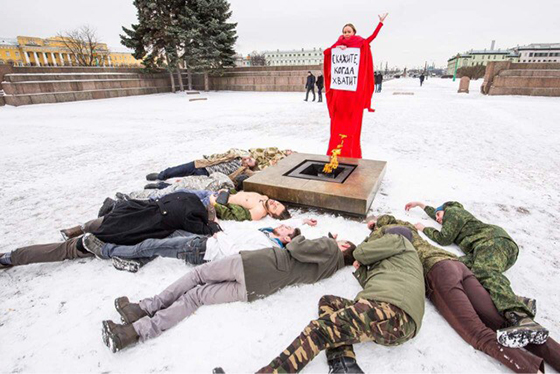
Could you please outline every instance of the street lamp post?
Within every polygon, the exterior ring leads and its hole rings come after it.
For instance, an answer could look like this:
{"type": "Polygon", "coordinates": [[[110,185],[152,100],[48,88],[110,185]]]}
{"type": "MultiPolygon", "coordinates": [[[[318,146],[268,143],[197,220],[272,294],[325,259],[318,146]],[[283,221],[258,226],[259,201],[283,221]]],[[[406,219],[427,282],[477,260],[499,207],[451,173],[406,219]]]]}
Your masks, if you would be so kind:
{"type": "Polygon", "coordinates": [[[457,81],[456,80],[456,75],[458,67],[459,57],[460,59],[460,54],[457,54],[456,58],[456,62],[453,76],[453,82],[457,81]]]}

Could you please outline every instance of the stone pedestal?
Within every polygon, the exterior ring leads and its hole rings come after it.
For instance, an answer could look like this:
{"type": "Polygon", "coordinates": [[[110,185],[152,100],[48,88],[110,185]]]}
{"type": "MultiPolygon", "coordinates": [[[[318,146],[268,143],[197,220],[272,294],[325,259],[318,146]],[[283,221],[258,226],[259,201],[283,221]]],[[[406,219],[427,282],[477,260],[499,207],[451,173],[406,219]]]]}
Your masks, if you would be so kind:
{"type": "Polygon", "coordinates": [[[386,169],[387,162],[362,159],[346,158],[339,158],[339,164],[355,166],[352,172],[346,177],[342,183],[338,183],[334,180],[326,181],[289,176],[287,175],[301,167],[305,161],[318,161],[324,163],[329,162],[329,157],[325,155],[319,155],[299,153],[295,153],[280,161],[277,165],[268,168],[244,181],[244,190],[258,192],[272,198],[291,205],[313,207],[322,210],[337,212],[356,216],[365,217],[379,188],[386,169]]]}
{"type": "Polygon", "coordinates": [[[465,76],[460,79],[460,84],[459,88],[458,93],[469,93],[469,90],[470,78],[465,76]]]}

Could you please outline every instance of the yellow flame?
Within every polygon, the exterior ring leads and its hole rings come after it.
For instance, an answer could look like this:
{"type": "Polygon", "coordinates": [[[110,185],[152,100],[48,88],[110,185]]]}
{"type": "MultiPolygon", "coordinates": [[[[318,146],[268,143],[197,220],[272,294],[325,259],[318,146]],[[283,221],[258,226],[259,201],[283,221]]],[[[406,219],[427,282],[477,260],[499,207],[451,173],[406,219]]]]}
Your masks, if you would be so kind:
{"type": "Polygon", "coordinates": [[[339,134],[340,138],[341,138],[341,142],[336,148],[331,151],[331,155],[330,162],[326,164],[325,165],[323,169],[323,173],[329,174],[331,173],[338,168],[338,157],[341,153],[342,147],[343,149],[344,139],[348,137],[347,136],[343,134],[339,134]]]}

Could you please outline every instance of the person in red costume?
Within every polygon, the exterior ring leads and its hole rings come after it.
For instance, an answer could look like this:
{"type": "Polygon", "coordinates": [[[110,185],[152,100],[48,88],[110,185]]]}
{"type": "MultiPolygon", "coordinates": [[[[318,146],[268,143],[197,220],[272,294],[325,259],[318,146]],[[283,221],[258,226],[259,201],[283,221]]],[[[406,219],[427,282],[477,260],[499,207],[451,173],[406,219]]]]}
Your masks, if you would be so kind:
{"type": "Polygon", "coordinates": [[[372,35],[366,39],[356,35],[356,28],[351,24],[344,25],[343,34],[333,46],[324,51],[324,71],[327,103],[331,120],[331,135],[327,154],[331,156],[331,152],[340,142],[340,134],[346,135],[340,157],[362,158],[360,142],[363,110],[374,111],[371,107],[371,99],[374,88],[374,74],[370,43],[378,34],[388,13],[379,16],[380,22],[372,35]],[[336,89],[331,89],[331,60],[333,48],[360,48],[359,72],[356,91],[348,91],[336,89]]]}

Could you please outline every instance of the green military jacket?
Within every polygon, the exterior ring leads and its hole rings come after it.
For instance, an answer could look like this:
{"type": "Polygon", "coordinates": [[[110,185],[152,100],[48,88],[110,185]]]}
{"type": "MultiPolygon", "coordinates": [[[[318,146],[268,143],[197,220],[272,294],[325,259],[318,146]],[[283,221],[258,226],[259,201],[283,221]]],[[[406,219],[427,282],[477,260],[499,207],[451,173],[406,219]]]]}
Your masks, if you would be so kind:
{"type": "Polygon", "coordinates": [[[387,234],[377,240],[370,236],[354,250],[354,257],[362,265],[354,274],[363,289],[356,297],[356,301],[361,298],[390,303],[404,310],[414,321],[416,325],[415,335],[420,329],[424,313],[425,301],[425,286],[422,266],[416,250],[408,240],[400,235],[387,234]]]}
{"type": "Polygon", "coordinates": [[[301,235],[292,240],[285,249],[276,247],[268,248],[252,251],[240,251],[243,264],[248,301],[252,301],[272,294],[285,287],[295,284],[311,284],[331,276],[338,270],[344,267],[344,260],[343,255],[335,240],[325,237],[313,240],[307,240],[301,235]]]}
{"type": "Polygon", "coordinates": [[[418,253],[419,258],[423,266],[424,274],[426,276],[434,265],[439,262],[445,260],[456,260],[459,258],[454,254],[432,245],[421,237],[414,226],[409,222],[398,220],[394,217],[390,215],[383,215],[377,218],[376,227],[369,237],[370,240],[376,239],[382,237],[387,229],[394,227],[403,226],[411,230],[412,234],[412,243],[418,253]]]}
{"type": "Polygon", "coordinates": [[[228,220],[241,221],[252,220],[252,218],[249,210],[239,205],[235,204],[224,204],[226,205],[219,204],[215,204],[216,215],[219,219],[228,220]]]}
{"type": "MultiPolygon", "coordinates": [[[[485,244],[487,241],[498,238],[503,238],[513,241],[506,231],[499,226],[487,224],[480,221],[467,211],[463,207],[460,203],[451,201],[444,204],[444,213],[441,232],[431,227],[424,228],[423,232],[427,237],[441,245],[449,245],[453,243],[457,244],[465,254],[471,254],[478,245],[485,244]]],[[[426,205],[425,211],[431,218],[435,219],[436,215],[435,208],[426,205]]]]}

